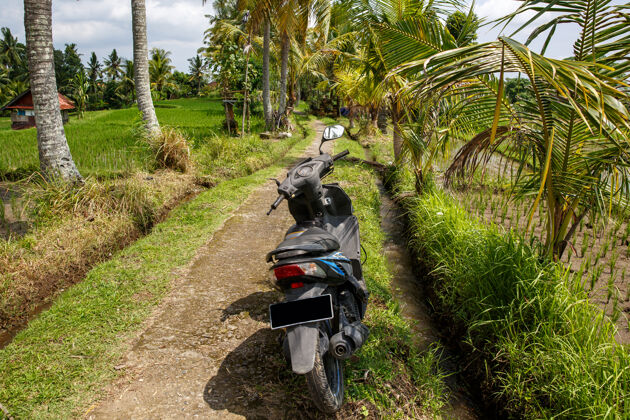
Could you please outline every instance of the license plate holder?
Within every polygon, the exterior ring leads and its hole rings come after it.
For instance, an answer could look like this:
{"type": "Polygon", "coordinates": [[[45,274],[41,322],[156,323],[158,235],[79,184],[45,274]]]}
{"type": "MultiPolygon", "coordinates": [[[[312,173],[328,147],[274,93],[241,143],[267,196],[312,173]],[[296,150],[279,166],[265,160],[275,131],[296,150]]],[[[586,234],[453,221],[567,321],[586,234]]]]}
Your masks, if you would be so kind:
{"type": "Polygon", "coordinates": [[[269,310],[271,329],[273,330],[309,323],[331,319],[334,317],[332,299],[330,294],[315,297],[292,301],[273,304],[269,306],[269,310]]]}

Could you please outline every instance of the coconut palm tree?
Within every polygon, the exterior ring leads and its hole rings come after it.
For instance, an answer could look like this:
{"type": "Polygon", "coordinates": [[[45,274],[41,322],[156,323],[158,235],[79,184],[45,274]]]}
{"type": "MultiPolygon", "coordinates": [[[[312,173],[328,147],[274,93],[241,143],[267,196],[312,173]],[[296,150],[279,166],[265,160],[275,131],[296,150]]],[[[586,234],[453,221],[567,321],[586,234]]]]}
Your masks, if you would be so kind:
{"type": "MultiPolygon", "coordinates": [[[[627,96],[623,93],[625,83],[614,78],[625,65],[626,59],[611,60],[604,52],[612,52],[613,57],[625,48],[629,28],[610,18],[609,11],[601,8],[603,15],[582,9],[583,29],[577,44],[577,51],[590,51],[589,55],[582,55],[582,60],[553,60],[534,53],[525,46],[509,38],[501,38],[495,42],[447,50],[400,65],[390,76],[403,76],[409,80],[403,91],[412,103],[447,103],[451,105],[440,125],[452,136],[471,139],[458,153],[447,173],[447,178],[472,171],[502,144],[510,144],[511,148],[521,154],[517,157],[521,165],[515,185],[519,194],[534,197],[529,219],[530,224],[540,202],[545,200],[547,209],[547,227],[544,240],[547,257],[560,259],[580,222],[589,211],[604,211],[615,203],[626,203],[630,187],[630,127],[628,123],[627,96]],[[528,79],[532,95],[525,95],[516,109],[504,95],[504,77],[506,73],[519,73],[528,79]],[[597,61],[601,58],[620,67],[602,67],[597,61]]],[[[386,37],[392,47],[399,46],[390,53],[393,58],[405,61],[426,43],[438,45],[438,36],[419,25],[404,32],[391,30],[386,37]]],[[[541,1],[528,2],[540,8],[541,1]]],[[[608,3],[592,1],[591,5],[608,3]]]]}
{"type": "Polygon", "coordinates": [[[7,70],[1,67],[0,68],[0,106],[4,105],[4,103],[8,101],[12,96],[9,91],[9,84],[11,83],[11,79],[9,78],[9,74],[7,70]]]}
{"type": "Polygon", "coordinates": [[[80,181],[82,178],[73,161],[64,132],[55,78],[53,59],[52,26],[52,0],[24,0],[24,17],[28,63],[31,89],[34,105],[40,163],[41,170],[48,176],[61,178],[67,181],[80,181]]]}
{"type": "Polygon", "coordinates": [[[269,130],[273,128],[273,115],[270,92],[270,50],[271,24],[269,19],[267,16],[264,21],[263,40],[263,57],[262,74],[263,90],[262,95],[264,116],[266,129],[269,130]]]}
{"type": "Polygon", "coordinates": [[[453,37],[441,26],[435,25],[439,17],[449,15],[460,3],[456,0],[431,1],[415,0],[392,0],[388,1],[372,0],[350,0],[351,17],[354,28],[363,28],[355,33],[364,50],[363,72],[374,85],[378,85],[384,102],[388,103],[392,118],[394,154],[397,160],[401,159],[403,146],[403,125],[406,120],[409,108],[402,102],[404,98],[399,94],[400,88],[406,83],[401,74],[386,78],[387,74],[399,64],[412,59],[433,54],[445,48],[454,47],[453,37]],[[407,34],[420,31],[421,24],[426,28],[440,29],[430,42],[417,38],[413,50],[405,42],[393,44],[389,32],[407,34]]]}
{"type": "Polygon", "coordinates": [[[151,80],[149,72],[147,32],[146,27],[146,8],[144,0],[131,0],[132,12],[132,20],[134,55],[134,82],[136,93],[138,107],[142,114],[146,129],[148,133],[153,134],[159,132],[159,123],[155,111],[151,95],[151,80]]]}
{"type": "Polygon", "coordinates": [[[88,79],[83,71],[76,74],[71,83],[72,91],[72,96],[75,102],[76,106],[79,116],[79,118],[83,118],[85,111],[87,107],[88,99],[88,94],[90,87],[90,83],[88,79]]]}
{"type": "Polygon", "coordinates": [[[129,103],[133,103],[136,98],[135,91],[135,66],[133,61],[129,60],[125,60],[124,68],[124,72],[121,79],[121,82],[118,88],[122,97],[124,97],[125,102],[129,103]]]}
{"type": "Polygon", "coordinates": [[[163,49],[153,48],[151,51],[151,59],[149,62],[149,71],[151,83],[151,87],[159,94],[161,98],[166,98],[166,90],[173,89],[176,87],[172,81],[172,68],[170,56],[171,52],[163,49]]]}
{"type": "Polygon", "coordinates": [[[113,49],[107,58],[104,59],[105,68],[105,72],[109,77],[110,80],[116,82],[123,72],[122,67],[122,59],[118,55],[116,49],[113,49]]]}
{"type": "Polygon", "coordinates": [[[7,27],[1,28],[2,38],[0,41],[0,64],[4,64],[8,67],[16,67],[21,65],[22,59],[21,55],[23,46],[19,43],[17,38],[13,36],[9,28],[7,27]]]}
{"type": "Polygon", "coordinates": [[[201,86],[204,81],[205,77],[205,73],[207,66],[202,57],[198,54],[194,57],[188,59],[189,65],[189,70],[190,74],[189,81],[194,83],[196,87],[196,92],[197,96],[201,90],[201,86]]]}
{"type": "MultiPolygon", "coordinates": [[[[291,47],[291,35],[297,34],[301,31],[305,31],[308,26],[308,1],[300,0],[282,0],[277,6],[274,17],[280,42],[280,83],[278,95],[278,106],[277,113],[281,121],[286,118],[287,93],[289,64],[289,55],[291,47]]],[[[280,124],[283,122],[279,121],[275,124],[280,124]]]]}
{"type": "Polygon", "coordinates": [[[95,93],[98,88],[98,81],[101,76],[102,68],[101,63],[99,62],[95,52],[92,52],[90,58],[88,62],[87,75],[90,87],[90,93],[95,93]]]}

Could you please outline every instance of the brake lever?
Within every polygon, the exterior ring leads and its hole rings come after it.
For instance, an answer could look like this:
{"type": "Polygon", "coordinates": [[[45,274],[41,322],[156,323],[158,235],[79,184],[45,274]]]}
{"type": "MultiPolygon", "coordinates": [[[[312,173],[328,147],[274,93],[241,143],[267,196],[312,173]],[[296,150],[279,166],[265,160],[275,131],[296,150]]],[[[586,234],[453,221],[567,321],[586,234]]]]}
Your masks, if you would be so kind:
{"type": "Polygon", "coordinates": [[[278,179],[274,178],[268,178],[268,180],[274,181],[278,187],[282,184],[281,183],[278,179]]]}

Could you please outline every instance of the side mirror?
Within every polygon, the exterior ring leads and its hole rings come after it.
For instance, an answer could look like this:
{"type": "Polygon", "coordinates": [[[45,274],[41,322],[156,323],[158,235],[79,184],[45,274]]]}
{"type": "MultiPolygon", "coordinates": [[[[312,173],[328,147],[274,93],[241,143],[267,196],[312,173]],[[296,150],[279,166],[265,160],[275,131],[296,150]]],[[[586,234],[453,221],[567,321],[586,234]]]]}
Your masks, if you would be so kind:
{"type": "Polygon", "coordinates": [[[345,129],[342,125],[336,125],[332,126],[327,126],[324,131],[322,141],[323,142],[334,140],[339,138],[343,136],[345,129]]]}
{"type": "Polygon", "coordinates": [[[327,126],[324,131],[323,134],[320,146],[320,155],[321,153],[321,147],[325,142],[334,140],[339,138],[344,135],[345,129],[342,125],[335,125],[331,126],[327,126]]]}

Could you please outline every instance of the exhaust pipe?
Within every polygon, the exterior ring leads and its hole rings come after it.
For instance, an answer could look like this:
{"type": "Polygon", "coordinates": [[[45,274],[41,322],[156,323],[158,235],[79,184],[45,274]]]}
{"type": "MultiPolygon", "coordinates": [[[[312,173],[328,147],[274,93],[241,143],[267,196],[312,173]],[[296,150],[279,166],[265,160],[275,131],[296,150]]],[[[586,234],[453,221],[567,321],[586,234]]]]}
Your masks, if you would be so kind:
{"type": "Polygon", "coordinates": [[[331,337],[329,343],[329,350],[331,354],[334,357],[341,360],[345,360],[352,356],[363,344],[369,335],[369,329],[359,321],[355,322],[355,323],[345,326],[343,330],[331,337]]]}

